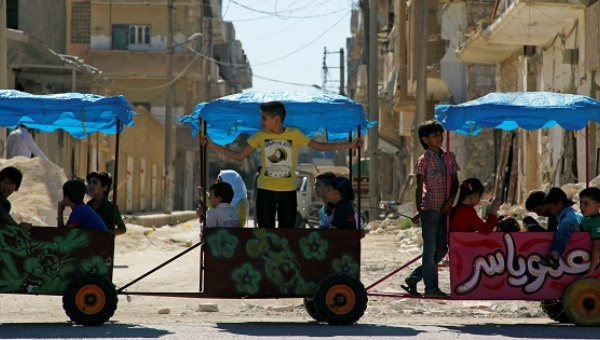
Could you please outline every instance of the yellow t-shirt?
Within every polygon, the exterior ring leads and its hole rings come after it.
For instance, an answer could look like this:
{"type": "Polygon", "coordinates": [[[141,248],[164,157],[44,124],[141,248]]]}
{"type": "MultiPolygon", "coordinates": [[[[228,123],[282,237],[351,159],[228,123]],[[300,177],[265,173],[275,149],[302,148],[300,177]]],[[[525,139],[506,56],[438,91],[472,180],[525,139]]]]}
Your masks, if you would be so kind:
{"type": "Polygon", "coordinates": [[[257,184],[257,188],[275,191],[292,191],[296,190],[296,179],[297,151],[300,146],[307,146],[311,140],[298,129],[286,127],[282,134],[274,134],[267,131],[259,131],[249,138],[247,142],[252,148],[261,148],[261,161],[262,169],[257,184]]]}

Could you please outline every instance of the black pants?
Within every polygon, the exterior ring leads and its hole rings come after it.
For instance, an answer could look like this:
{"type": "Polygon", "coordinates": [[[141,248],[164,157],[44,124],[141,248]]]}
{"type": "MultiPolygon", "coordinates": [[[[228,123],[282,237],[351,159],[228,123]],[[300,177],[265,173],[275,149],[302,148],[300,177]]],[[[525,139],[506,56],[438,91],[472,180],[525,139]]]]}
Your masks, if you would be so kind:
{"type": "Polygon", "coordinates": [[[296,191],[274,191],[262,189],[258,189],[255,208],[257,213],[258,227],[263,228],[275,228],[275,215],[277,214],[279,224],[279,228],[294,228],[296,219],[297,201],[296,191]]]}

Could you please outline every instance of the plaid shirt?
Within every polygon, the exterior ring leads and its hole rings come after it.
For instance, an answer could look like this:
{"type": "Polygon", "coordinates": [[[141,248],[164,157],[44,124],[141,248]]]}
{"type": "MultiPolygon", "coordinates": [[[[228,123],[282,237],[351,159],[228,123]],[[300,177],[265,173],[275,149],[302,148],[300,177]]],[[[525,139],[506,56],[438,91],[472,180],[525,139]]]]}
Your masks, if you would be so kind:
{"type": "MultiPolygon", "coordinates": [[[[440,156],[436,155],[433,151],[427,150],[423,155],[418,158],[416,165],[416,169],[417,175],[424,175],[423,188],[423,192],[421,210],[434,210],[439,211],[447,197],[446,188],[446,160],[445,151],[441,148],[440,156]]],[[[460,170],[453,152],[449,152],[450,157],[449,162],[450,176],[460,170]]]]}

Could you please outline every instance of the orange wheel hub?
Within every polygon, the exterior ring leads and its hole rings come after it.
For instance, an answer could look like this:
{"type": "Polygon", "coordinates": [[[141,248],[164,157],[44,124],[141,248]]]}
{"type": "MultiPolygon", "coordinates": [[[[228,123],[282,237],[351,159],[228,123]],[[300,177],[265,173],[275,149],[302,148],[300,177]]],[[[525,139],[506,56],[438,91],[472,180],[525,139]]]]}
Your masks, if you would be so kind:
{"type": "Polygon", "coordinates": [[[106,304],[106,296],[103,290],[99,286],[93,285],[85,285],[78,290],[75,299],[75,303],[78,309],[82,312],[90,315],[99,313],[103,309],[106,304]]]}
{"type": "Polygon", "coordinates": [[[329,309],[334,313],[340,315],[348,313],[354,308],[356,302],[356,298],[354,292],[350,286],[344,285],[335,285],[330,288],[327,292],[326,297],[326,303],[329,309]]]}

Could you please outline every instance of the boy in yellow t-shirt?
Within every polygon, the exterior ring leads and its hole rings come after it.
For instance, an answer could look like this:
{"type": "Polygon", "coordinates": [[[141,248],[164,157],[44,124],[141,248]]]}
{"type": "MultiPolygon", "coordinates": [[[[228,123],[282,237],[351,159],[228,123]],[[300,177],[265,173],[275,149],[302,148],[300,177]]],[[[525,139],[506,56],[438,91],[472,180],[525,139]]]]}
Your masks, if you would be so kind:
{"type": "Polygon", "coordinates": [[[280,228],[293,228],[295,224],[297,207],[296,190],[296,175],[297,151],[300,146],[308,146],[319,151],[327,151],[358,148],[362,147],[362,141],[359,137],[351,142],[339,143],[320,143],[309,138],[297,129],[283,126],[286,113],[285,105],[278,100],[261,104],[260,108],[262,129],[248,139],[248,146],[239,152],[233,151],[214,143],[206,136],[202,136],[202,144],[215,150],[230,158],[240,161],[246,158],[257,148],[261,148],[261,171],[258,178],[256,203],[258,226],[265,228],[275,228],[275,215],[277,215],[280,228]]]}

